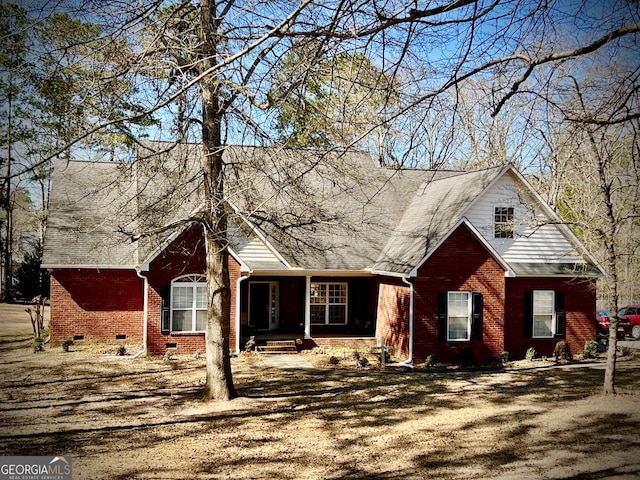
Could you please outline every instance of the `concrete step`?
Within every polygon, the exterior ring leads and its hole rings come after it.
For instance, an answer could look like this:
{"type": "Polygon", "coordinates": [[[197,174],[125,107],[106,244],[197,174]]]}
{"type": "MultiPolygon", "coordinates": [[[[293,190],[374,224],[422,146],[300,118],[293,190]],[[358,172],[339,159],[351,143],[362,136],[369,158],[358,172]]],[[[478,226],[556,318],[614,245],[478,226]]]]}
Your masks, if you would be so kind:
{"type": "Polygon", "coordinates": [[[295,340],[284,340],[282,341],[267,341],[265,345],[256,345],[256,351],[260,353],[271,354],[293,354],[297,353],[297,349],[295,340]]]}

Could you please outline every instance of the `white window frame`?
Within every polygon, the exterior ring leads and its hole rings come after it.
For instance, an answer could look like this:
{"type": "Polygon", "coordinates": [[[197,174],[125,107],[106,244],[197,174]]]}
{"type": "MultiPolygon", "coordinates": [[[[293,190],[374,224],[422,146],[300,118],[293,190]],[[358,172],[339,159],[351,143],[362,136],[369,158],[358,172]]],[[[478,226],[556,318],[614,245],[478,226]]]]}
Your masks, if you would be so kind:
{"type": "MultiPolygon", "coordinates": [[[[515,208],[512,206],[495,206],[494,209],[493,219],[494,227],[494,239],[505,240],[514,239],[514,226],[515,208]],[[498,215],[497,209],[506,210],[506,220],[504,221],[497,221],[496,218],[498,215]],[[498,235],[498,232],[503,232],[505,235],[498,235]]],[[[500,213],[501,217],[505,214],[500,213]]]]}
{"type": "Polygon", "coordinates": [[[555,296],[556,294],[554,290],[533,290],[532,309],[532,338],[554,338],[556,330],[556,316],[555,305],[556,301],[555,296]],[[536,333],[536,326],[543,321],[542,317],[545,317],[546,319],[551,321],[550,328],[550,334],[546,335],[536,333]],[[542,297],[541,299],[542,294],[546,295],[550,295],[550,305],[541,305],[542,297]]]}
{"type": "Polygon", "coordinates": [[[324,322],[313,322],[313,315],[311,315],[311,324],[316,325],[346,325],[348,322],[348,284],[345,282],[311,282],[310,294],[310,298],[309,300],[311,308],[319,306],[324,306],[324,322]],[[344,306],[344,322],[330,322],[330,314],[331,306],[344,306]],[[341,289],[344,288],[344,302],[339,302],[331,301],[331,297],[329,293],[331,286],[339,286],[341,289]],[[320,301],[323,296],[314,296],[315,289],[319,287],[324,288],[324,301],[320,301]]]}
{"type": "MultiPolygon", "coordinates": [[[[178,277],[172,280],[170,292],[170,332],[175,333],[203,333],[205,330],[197,330],[197,312],[207,311],[207,301],[205,301],[204,306],[198,304],[198,288],[204,288],[206,300],[206,276],[198,274],[196,275],[191,274],[178,277]],[[191,311],[191,329],[174,330],[174,311],[191,311]],[[175,288],[192,288],[191,299],[191,307],[186,307],[176,308],[175,302],[176,298],[175,288]]],[[[205,328],[206,329],[206,321],[205,328]]]]}
{"type": "Polygon", "coordinates": [[[447,324],[446,328],[447,334],[447,341],[457,342],[458,341],[469,341],[471,337],[472,309],[472,291],[449,291],[447,294],[447,324]],[[450,323],[450,319],[462,319],[466,319],[466,334],[465,338],[453,338],[451,334],[450,323]],[[466,295],[466,304],[467,306],[466,315],[459,314],[457,315],[452,314],[452,297],[455,296],[462,295],[466,295]]]}

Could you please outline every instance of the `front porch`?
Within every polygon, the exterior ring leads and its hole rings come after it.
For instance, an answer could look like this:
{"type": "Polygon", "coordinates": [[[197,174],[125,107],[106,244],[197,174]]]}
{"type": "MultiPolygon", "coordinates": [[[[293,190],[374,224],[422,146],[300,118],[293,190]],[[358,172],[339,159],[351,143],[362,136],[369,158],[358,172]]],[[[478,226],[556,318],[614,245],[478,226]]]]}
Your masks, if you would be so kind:
{"type": "Polygon", "coordinates": [[[378,294],[378,279],[371,276],[326,277],[316,276],[290,276],[284,277],[251,275],[239,284],[239,294],[236,298],[237,325],[239,333],[237,351],[245,350],[248,341],[253,338],[256,345],[263,346],[269,341],[273,342],[291,340],[295,341],[298,349],[311,349],[317,346],[361,348],[375,345],[376,319],[378,294]]]}
{"type": "MultiPolygon", "coordinates": [[[[301,335],[296,335],[273,332],[262,332],[247,338],[243,337],[241,341],[244,351],[251,340],[257,351],[268,351],[275,352],[277,349],[264,348],[266,347],[283,345],[287,343],[296,347],[296,351],[305,350],[310,350],[316,347],[339,348],[341,347],[355,349],[368,349],[377,345],[377,339],[373,336],[355,336],[347,334],[339,335],[330,335],[318,336],[306,339],[301,335]]],[[[284,348],[280,353],[286,352],[290,348],[284,348]]]]}

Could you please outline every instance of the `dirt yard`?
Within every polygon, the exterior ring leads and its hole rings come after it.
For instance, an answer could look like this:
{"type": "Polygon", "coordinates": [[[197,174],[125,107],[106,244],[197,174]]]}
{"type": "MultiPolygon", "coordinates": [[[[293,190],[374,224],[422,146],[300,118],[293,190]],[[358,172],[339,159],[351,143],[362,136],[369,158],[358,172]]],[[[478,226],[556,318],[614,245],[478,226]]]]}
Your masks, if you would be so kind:
{"type": "Polygon", "coordinates": [[[201,402],[204,374],[204,360],[190,357],[171,359],[117,359],[96,349],[73,347],[70,353],[57,348],[33,354],[30,336],[31,324],[24,313],[24,329],[15,324],[6,306],[0,306],[0,455],[72,455],[74,479],[208,478],[233,479],[532,479],[636,479],[640,474],[640,361],[620,360],[617,374],[618,396],[600,396],[603,373],[602,363],[555,367],[533,362],[508,366],[502,370],[380,371],[330,368],[324,355],[309,357],[321,369],[290,371],[267,367],[257,355],[243,355],[233,359],[234,380],[241,397],[222,404],[201,402]]]}

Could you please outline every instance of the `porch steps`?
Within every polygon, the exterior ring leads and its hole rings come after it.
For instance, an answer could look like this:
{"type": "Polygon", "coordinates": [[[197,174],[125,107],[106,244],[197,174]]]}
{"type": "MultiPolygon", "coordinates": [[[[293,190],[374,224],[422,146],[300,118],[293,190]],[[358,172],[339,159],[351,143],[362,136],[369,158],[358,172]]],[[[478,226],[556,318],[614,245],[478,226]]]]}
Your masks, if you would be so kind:
{"type": "Polygon", "coordinates": [[[297,354],[296,340],[279,340],[277,341],[266,341],[265,345],[256,345],[256,352],[263,354],[297,354]]]}

